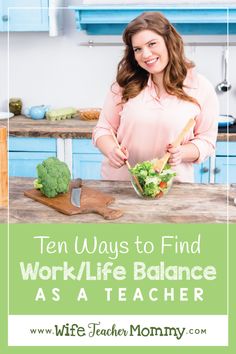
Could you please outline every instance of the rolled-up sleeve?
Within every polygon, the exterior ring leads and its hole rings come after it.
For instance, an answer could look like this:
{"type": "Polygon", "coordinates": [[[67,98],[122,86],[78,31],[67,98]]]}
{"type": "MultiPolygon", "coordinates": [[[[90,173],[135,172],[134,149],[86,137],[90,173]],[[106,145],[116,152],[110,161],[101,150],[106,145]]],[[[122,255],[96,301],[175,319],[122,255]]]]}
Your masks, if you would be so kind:
{"type": "Polygon", "coordinates": [[[201,107],[200,114],[196,118],[196,124],[194,130],[194,138],[190,141],[195,145],[196,145],[199,151],[199,157],[197,161],[193,161],[196,163],[200,163],[207,159],[208,157],[213,155],[215,152],[216,139],[217,139],[218,126],[219,104],[217,96],[213,87],[210,83],[204,82],[202,89],[202,94],[204,98],[200,103],[201,107]]]}
{"type": "Polygon", "coordinates": [[[121,102],[121,89],[117,83],[112,85],[112,86],[106,97],[102,110],[100,114],[98,122],[96,126],[93,130],[92,137],[93,144],[96,146],[96,142],[99,137],[106,135],[111,135],[110,130],[111,128],[116,133],[118,128],[120,124],[120,113],[123,108],[121,102]]]}

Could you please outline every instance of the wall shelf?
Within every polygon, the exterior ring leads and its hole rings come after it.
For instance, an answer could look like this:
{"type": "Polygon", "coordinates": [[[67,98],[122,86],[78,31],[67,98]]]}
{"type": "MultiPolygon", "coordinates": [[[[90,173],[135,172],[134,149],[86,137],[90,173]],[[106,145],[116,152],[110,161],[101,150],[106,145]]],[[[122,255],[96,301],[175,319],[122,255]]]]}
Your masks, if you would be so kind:
{"type": "Polygon", "coordinates": [[[231,34],[236,34],[236,7],[226,8],[228,7],[212,7],[208,6],[200,7],[188,6],[182,7],[180,6],[176,7],[151,5],[143,6],[96,6],[82,5],[80,6],[70,6],[69,8],[75,11],[76,26],[79,31],[84,30],[90,35],[120,35],[123,31],[125,27],[130,21],[143,12],[148,11],[158,11],[164,14],[182,35],[190,34],[207,35],[227,34],[227,30],[231,34]]]}

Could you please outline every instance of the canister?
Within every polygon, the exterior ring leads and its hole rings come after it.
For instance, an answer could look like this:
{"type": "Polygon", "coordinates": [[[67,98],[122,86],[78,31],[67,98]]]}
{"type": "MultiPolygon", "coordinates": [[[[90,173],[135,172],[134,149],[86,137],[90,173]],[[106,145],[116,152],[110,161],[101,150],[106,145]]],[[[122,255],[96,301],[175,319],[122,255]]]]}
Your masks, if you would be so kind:
{"type": "Polygon", "coordinates": [[[20,115],[22,110],[22,100],[19,98],[10,98],[9,103],[9,111],[15,115],[20,115]]]}

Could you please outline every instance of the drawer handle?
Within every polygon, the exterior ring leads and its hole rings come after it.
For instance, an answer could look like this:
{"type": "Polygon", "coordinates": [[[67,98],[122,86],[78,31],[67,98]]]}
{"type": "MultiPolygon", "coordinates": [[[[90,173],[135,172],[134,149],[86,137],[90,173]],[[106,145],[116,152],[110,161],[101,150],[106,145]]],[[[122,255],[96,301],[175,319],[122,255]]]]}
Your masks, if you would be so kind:
{"type": "Polygon", "coordinates": [[[5,22],[9,21],[8,20],[8,16],[7,15],[3,15],[2,17],[2,21],[5,22]]]}
{"type": "Polygon", "coordinates": [[[217,167],[216,168],[215,167],[213,171],[214,173],[215,174],[219,174],[221,171],[221,169],[217,167]]]}
{"type": "Polygon", "coordinates": [[[201,170],[202,173],[206,173],[209,172],[209,168],[205,167],[204,166],[201,170]]]}

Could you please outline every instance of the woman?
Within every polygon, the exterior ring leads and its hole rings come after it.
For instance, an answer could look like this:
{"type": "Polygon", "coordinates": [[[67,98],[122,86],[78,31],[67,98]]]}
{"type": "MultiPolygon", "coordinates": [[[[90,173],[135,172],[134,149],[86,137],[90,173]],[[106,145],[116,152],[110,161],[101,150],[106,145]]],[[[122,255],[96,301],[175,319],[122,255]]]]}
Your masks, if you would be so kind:
{"type": "Polygon", "coordinates": [[[102,178],[113,180],[129,180],[129,174],[125,162],[128,157],[131,167],[140,162],[162,157],[167,150],[171,154],[169,163],[177,173],[176,181],[185,182],[194,182],[194,174],[193,163],[200,163],[214,153],[217,131],[218,103],[214,89],[208,80],[201,75],[196,73],[193,63],[185,58],[183,40],[176,30],[162,14],[155,12],[150,12],[142,14],[129,23],[124,32],[123,39],[126,47],[124,55],[118,66],[116,81],[111,87],[107,97],[98,122],[93,133],[93,142],[105,156],[102,166],[102,178]],[[187,134],[179,147],[175,148],[171,145],[190,118],[195,118],[196,123],[193,129],[187,134]],[[121,149],[116,146],[111,134],[111,128],[117,136],[121,149]]]}

